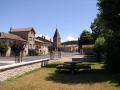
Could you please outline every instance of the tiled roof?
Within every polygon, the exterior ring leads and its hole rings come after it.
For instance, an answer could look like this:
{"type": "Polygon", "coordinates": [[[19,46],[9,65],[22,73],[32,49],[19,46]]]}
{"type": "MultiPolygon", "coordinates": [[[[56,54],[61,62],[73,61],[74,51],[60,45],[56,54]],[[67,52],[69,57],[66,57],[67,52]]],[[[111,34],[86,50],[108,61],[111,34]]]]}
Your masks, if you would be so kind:
{"type": "Polygon", "coordinates": [[[28,31],[26,32],[33,30],[34,34],[35,32],[35,31],[32,27],[28,28],[12,28],[11,26],[10,31],[11,32],[15,32],[26,31],[24,32],[28,31]]]}
{"type": "Polygon", "coordinates": [[[36,42],[44,43],[44,42],[36,38],[35,39],[36,42]]]}
{"type": "Polygon", "coordinates": [[[25,41],[27,41],[18,36],[13,34],[11,34],[0,32],[0,39],[11,39],[16,40],[25,41]]]}
{"type": "Polygon", "coordinates": [[[47,43],[53,43],[51,41],[46,39],[42,37],[38,37],[40,36],[36,37],[36,39],[40,40],[47,43]]]}

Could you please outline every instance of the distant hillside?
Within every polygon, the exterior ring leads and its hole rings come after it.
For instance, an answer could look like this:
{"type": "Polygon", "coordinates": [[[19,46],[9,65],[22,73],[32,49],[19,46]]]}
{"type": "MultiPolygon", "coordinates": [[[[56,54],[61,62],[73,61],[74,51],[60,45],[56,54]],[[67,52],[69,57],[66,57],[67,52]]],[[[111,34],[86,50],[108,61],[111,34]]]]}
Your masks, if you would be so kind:
{"type": "Polygon", "coordinates": [[[65,41],[67,42],[63,42],[62,45],[70,45],[77,44],[79,42],[77,41],[65,41]]]}

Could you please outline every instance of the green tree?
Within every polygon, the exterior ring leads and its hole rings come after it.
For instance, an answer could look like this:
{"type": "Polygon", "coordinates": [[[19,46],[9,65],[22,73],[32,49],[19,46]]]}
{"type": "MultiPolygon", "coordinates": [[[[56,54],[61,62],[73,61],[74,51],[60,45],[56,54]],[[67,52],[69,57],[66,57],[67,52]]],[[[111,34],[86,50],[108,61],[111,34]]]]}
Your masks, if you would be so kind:
{"type": "Polygon", "coordinates": [[[17,63],[22,62],[23,52],[25,48],[26,42],[17,40],[14,41],[10,43],[11,51],[14,52],[15,58],[15,62],[17,63]]]}
{"type": "Polygon", "coordinates": [[[105,52],[105,38],[103,37],[98,37],[95,42],[94,47],[94,48],[96,55],[98,61],[101,61],[102,54],[103,56],[105,52]]]}
{"type": "Polygon", "coordinates": [[[82,46],[82,45],[93,44],[93,38],[91,32],[90,32],[86,30],[84,30],[81,34],[79,38],[78,39],[79,50],[82,46]]]}
{"type": "Polygon", "coordinates": [[[105,25],[113,31],[115,32],[120,31],[120,24],[119,26],[120,22],[120,0],[98,0],[98,5],[100,13],[105,23],[105,25]]]}
{"type": "Polygon", "coordinates": [[[67,41],[62,43],[62,45],[68,45],[77,44],[77,40],[75,41],[76,40],[72,41],[67,41]]]}
{"type": "Polygon", "coordinates": [[[1,56],[4,56],[8,49],[8,47],[6,43],[2,42],[0,42],[0,52],[1,56]]]}
{"type": "Polygon", "coordinates": [[[104,21],[105,25],[105,27],[109,28],[108,29],[107,31],[111,30],[112,32],[112,33],[107,39],[107,50],[106,48],[107,52],[106,52],[107,54],[107,58],[106,62],[109,69],[112,70],[116,71],[120,71],[120,59],[119,61],[120,57],[119,58],[120,54],[119,53],[120,49],[120,45],[119,47],[120,43],[120,0],[98,0],[98,5],[100,13],[101,16],[104,21]]]}
{"type": "Polygon", "coordinates": [[[102,37],[109,38],[107,37],[111,35],[111,30],[109,30],[106,26],[105,28],[105,23],[101,15],[99,13],[97,16],[91,24],[90,29],[91,27],[92,33],[92,34],[94,41],[95,42],[98,37],[102,37]]]}

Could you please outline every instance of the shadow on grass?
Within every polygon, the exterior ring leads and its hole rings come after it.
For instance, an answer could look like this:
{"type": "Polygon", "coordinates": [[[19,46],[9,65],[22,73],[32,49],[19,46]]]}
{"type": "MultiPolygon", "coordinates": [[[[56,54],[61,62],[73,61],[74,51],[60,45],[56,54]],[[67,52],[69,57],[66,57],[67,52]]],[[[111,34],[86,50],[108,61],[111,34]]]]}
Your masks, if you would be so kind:
{"type": "MultiPolygon", "coordinates": [[[[63,64],[65,63],[61,63],[57,62],[57,63],[48,64],[48,65],[44,67],[46,68],[56,68],[57,66],[58,65],[63,64]]],[[[96,64],[92,63],[87,62],[89,63],[84,63],[82,64],[89,65],[94,65],[96,64]]],[[[79,64],[78,63],[78,65],[79,65],[79,64]]]]}
{"type": "Polygon", "coordinates": [[[120,84],[120,74],[114,74],[107,71],[103,69],[94,69],[92,70],[85,70],[79,71],[72,73],[68,71],[57,71],[57,69],[55,73],[52,73],[48,75],[50,76],[45,79],[49,81],[59,82],[57,83],[72,84],[79,84],[77,83],[86,84],[91,84],[104,82],[109,81],[111,83],[117,83],[115,84],[119,86],[120,84]]]}
{"type": "Polygon", "coordinates": [[[57,65],[61,65],[57,63],[53,63],[52,64],[48,64],[48,65],[44,67],[46,68],[56,68],[57,65]]]}

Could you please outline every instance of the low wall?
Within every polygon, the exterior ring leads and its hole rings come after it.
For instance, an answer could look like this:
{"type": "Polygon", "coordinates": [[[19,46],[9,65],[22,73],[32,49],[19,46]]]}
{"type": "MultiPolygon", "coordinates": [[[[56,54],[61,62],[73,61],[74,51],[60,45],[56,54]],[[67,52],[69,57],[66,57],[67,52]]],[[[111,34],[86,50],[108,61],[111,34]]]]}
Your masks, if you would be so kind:
{"type": "Polygon", "coordinates": [[[27,72],[31,71],[35,69],[40,68],[43,66],[46,66],[48,63],[49,59],[47,58],[45,59],[36,60],[32,61],[19,63],[10,65],[2,66],[0,66],[0,81],[3,81],[13,77],[19,76],[27,72]]]}

